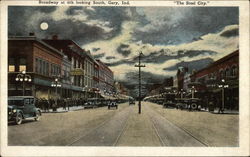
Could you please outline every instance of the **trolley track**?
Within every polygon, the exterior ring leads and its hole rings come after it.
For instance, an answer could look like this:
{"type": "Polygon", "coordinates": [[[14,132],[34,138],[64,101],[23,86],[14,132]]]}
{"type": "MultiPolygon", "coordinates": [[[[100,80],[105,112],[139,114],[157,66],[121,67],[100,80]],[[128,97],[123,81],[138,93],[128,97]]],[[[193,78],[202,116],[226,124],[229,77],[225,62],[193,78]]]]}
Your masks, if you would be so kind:
{"type": "Polygon", "coordinates": [[[126,129],[127,123],[131,108],[127,107],[122,110],[116,113],[106,120],[94,128],[85,133],[72,142],[66,145],[69,146],[115,146],[118,142],[125,129],[126,129]]]}
{"type": "Polygon", "coordinates": [[[185,129],[171,122],[164,117],[160,114],[147,106],[146,107],[149,113],[147,113],[150,118],[151,121],[154,129],[158,137],[161,142],[162,146],[193,146],[198,147],[196,146],[204,147],[208,147],[209,145],[192,134],[185,129]],[[176,131],[179,132],[177,136],[174,136],[174,132],[176,131]],[[184,139],[188,139],[189,143],[187,143],[184,139]],[[180,137],[180,134],[182,138],[178,137],[179,134],[180,137]],[[170,133],[172,132],[173,134],[170,133]],[[157,113],[157,117],[156,115],[157,113]]]}

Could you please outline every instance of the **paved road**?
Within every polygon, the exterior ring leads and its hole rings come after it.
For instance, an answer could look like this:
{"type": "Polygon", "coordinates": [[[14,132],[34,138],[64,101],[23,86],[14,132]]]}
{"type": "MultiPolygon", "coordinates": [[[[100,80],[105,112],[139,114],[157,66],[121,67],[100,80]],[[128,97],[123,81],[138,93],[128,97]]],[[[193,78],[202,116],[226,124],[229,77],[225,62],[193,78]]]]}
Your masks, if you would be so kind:
{"type": "Polygon", "coordinates": [[[109,110],[105,107],[94,109],[76,111],[64,113],[53,113],[43,114],[41,121],[37,122],[30,121],[20,125],[9,125],[8,135],[9,145],[18,145],[65,146],[205,146],[202,142],[170,122],[144,103],[142,106],[142,115],[137,113],[138,108],[137,105],[129,106],[127,102],[118,106],[118,110],[109,110]]]}

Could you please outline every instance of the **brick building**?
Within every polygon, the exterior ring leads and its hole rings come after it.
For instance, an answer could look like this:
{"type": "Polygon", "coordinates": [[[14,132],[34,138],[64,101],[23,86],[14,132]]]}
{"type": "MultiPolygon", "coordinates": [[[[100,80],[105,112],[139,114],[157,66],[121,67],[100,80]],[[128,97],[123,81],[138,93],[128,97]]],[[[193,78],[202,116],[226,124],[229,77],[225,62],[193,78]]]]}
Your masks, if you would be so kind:
{"type": "Polygon", "coordinates": [[[33,95],[39,98],[48,98],[56,96],[54,90],[51,85],[54,80],[54,78],[61,74],[61,67],[63,55],[61,52],[42,41],[38,39],[34,36],[30,36],[26,37],[10,37],[8,41],[8,95],[33,95]],[[21,82],[16,80],[17,75],[23,71],[27,72],[26,74],[31,76],[31,82],[27,82],[23,81],[21,82]],[[22,94],[22,90],[24,90],[24,94],[22,94]]]}
{"type": "Polygon", "coordinates": [[[109,69],[107,65],[106,65],[102,62],[99,60],[95,60],[98,62],[99,66],[99,88],[102,94],[107,95],[111,95],[115,92],[114,85],[114,76],[113,72],[109,69]]]}
{"type": "Polygon", "coordinates": [[[90,52],[86,51],[79,46],[78,44],[71,40],[58,39],[58,37],[54,35],[52,39],[44,39],[43,41],[61,51],[66,55],[71,63],[71,77],[70,75],[72,85],[71,86],[72,92],[72,96],[76,98],[83,97],[87,98],[88,97],[93,97],[94,95],[92,88],[94,88],[95,87],[93,78],[94,76],[94,62],[95,62],[93,58],[90,54],[90,52]]]}
{"type": "Polygon", "coordinates": [[[225,108],[232,109],[238,109],[239,105],[238,98],[239,100],[239,50],[237,50],[211,64],[207,67],[196,72],[190,76],[191,80],[190,86],[191,85],[199,83],[199,85],[203,85],[204,88],[200,88],[200,92],[204,94],[202,96],[203,100],[208,101],[209,97],[213,96],[217,98],[217,105],[220,105],[222,100],[221,95],[222,89],[218,87],[220,86],[218,85],[224,84],[228,85],[228,88],[225,88],[225,104],[226,104],[225,108]]]}

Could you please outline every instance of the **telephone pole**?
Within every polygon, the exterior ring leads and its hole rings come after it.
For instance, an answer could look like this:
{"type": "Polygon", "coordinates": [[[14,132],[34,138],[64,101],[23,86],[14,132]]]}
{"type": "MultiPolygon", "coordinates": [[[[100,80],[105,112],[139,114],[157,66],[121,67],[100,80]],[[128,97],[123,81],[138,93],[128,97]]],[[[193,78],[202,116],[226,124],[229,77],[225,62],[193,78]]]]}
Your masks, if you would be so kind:
{"type": "Polygon", "coordinates": [[[139,54],[139,64],[138,64],[134,66],[139,68],[139,78],[138,76],[139,82],[139,104],[138,102],[139,112],[137,113],[141,114],[141,67],[145,67],[145,65],[141,65],[141,58],[143,54],[141,51],[139,54]]]}

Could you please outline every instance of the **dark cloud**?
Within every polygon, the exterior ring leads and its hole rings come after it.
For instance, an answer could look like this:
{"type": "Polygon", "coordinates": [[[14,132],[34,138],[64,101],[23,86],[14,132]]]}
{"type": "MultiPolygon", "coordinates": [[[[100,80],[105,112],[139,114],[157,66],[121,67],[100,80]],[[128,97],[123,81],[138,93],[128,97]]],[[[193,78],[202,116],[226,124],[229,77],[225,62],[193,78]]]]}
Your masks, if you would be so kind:
{"type": "Polygon", "coordinates": [[[101,49],[99,48],[93,48],[92,50],[95,52],[101,49]]]}
{"type": "Polygon", "coordinates": [[[229,38],[230,37],[234,37],[239,35],[239,29],[237,28],[229,30],[228,30],[221,33],[220,36],[229,38]]]}
{"type": "MultiPolygon", "coordinates": [[[[183,57],[191,57],[189,58],[195,57],[199,55],[212,55],[210,56],[217,54],[217,52],[212,51],[200,50],[202,51],[194,50],[180,50],[176,52],[173,53],[170,55],[165,52],[169,50],[163,50],[163,49],[159,51],[152,52],[148,55],[144,57],[142,57],[142,62],[147,63],[163,63],[168,60],[175,59],[179,59],[183,57]],[[172,55],[172,54],[176,54],[174,55],[172,55]]],[[[136,57],[132,60],[135,62],[139,61],[138,60],[138,57],[136,57]]]]}
{"type": "Polygon", "coordinates": [[[77,42],[81,45],[89,43],[98,40],[105,40],[110,39],[114,37],[121,32],[121,25],[124,20],[128,20],[129,18],[126,14],[126,8],[112,7],[94,7],[95,11],[90,10],[85,7],[70,7],[66,11],[66,15],[70,15],[72,19],[67,18],[59,20],[55,20],[48,14],[53,12],[58,8],[54,7],[47,7],[49,6],[35,7],[14,6],[9,8],[8,12],[9,18],[9,23],[8,33],[10,36],[17,35],[22,35],[24,36],[29,34],[29,32],[34,32],[38,38],[48,38],[56,33],[61,39],[71,39],[77,42]],[[73,19],[73,15],[78,15],[80,14],[83,13],[87,15],[89,20],[98,20],[106,22],[109,22],[109,27],[113,29],[111,32],[107,32],[101,27],[94,25],[90,25],[79,20],[73,19]],[[47,22],[49,25],[49,29],[45,31],[40,30],[40,22],[47,22]],[[32,17],[35,13],[44,13],[48,16],[40,16],[35,19],[34,23],[32,23],[32,17]],[[23,27],[16,27],[21,26],[23,27]]]}
{"type": "Polygon", "coordinates": [[[121,54],[126,57],[130,54],[131,54],[131,51],[127,48],[129,48],[129,45],[125,44],[121,44],[117,49],[117,52],[121,54]]]}
{"type": "Polygon", "coordinates": [[[107,56],[106,58],[107,60],[114,59],[117,57],[111,56],[107,56]]]}
{"type": "MultiPolygon", "coordinates": [[[[147,91],[153,86],[156,84],[159,84],[163,82],[169,76],[163,77],[161,75],[157,75],[149,72],[146,72],[142,71],[141,74],[142,95],[142,97],[147,95],[146,94],[150,91],[147,91]]],[[[130,95],[136,98],[137,96],[138,98],[138,72],[130,72],[126,74],[126,81],[124,81],[122,82],[126,88],[130,90],[130,95]]]]}
{"type": "Polygon", "coordinates": [[[199,70],[206,67],[207,66],[213,62],[213,59],[209,58],[204,58],[206,59],[201,59],[188,62],[184,61],[182,61],[178,63],[174,66],[169,67],[165,68],[164,69],[164,70],[169,71],[175,71],[179,68],[177,67],[188,67],[189,72],[192,72],[194,70],[199,70]]]}
{"type": "Polygon", "coordinates": [[[122,60],[110,63],[105,63],[106,65],[111,67],[114,66],[123,65],[121,64],[126,64],[131,65],[136,63],[134,61],[130,61],[125,59],[123,60],[122,60]]]}
{"type": "Polygon", "coordinates": [[[100,53],[102,54],[94,55],[92,56],[96,59],[100,59],[104,57],[105,55],[105,53],[100,53]]]}
{"type": "Polygon", "coordinates": [[[225,26],[229,25],[238,24],[239,22],[239,11],[238,7],[193,7],[187,8],[183,7],[183,8],[174,9],[170,7],[166,7],[166,19],[162,19],[160,25],[155,29],[151,29],[146,31],[142,31],[139,29],[134,33],[136,36],[136,40],[140,40],[144,43],[172,45],[191,42],[195,39],[198,39],[199,37],[208,33],[216,33],[222,30],[225,26]],[[169,9],[171,14],[175,12],[183,13],[182,18],[176,20],[177,17],[169,15],[169,9]]]}

